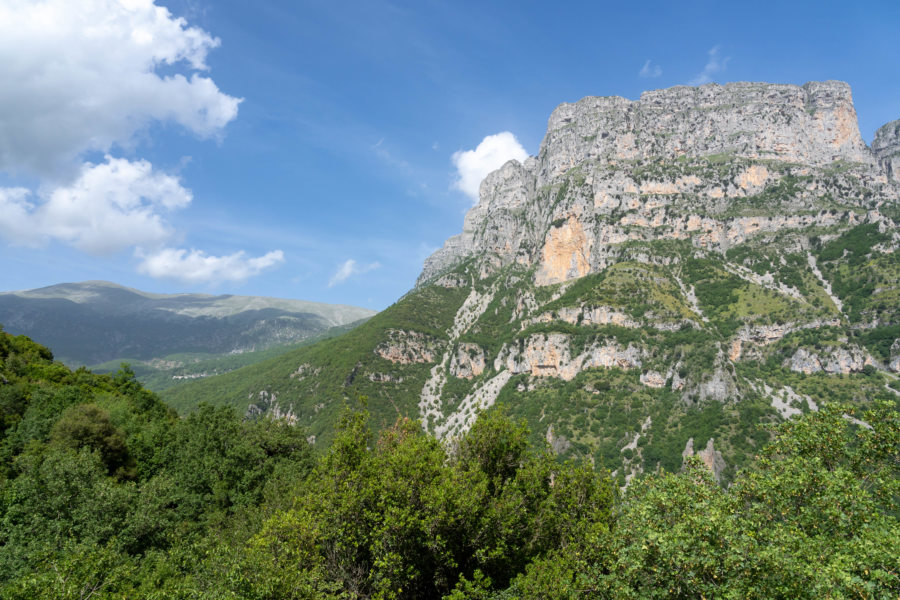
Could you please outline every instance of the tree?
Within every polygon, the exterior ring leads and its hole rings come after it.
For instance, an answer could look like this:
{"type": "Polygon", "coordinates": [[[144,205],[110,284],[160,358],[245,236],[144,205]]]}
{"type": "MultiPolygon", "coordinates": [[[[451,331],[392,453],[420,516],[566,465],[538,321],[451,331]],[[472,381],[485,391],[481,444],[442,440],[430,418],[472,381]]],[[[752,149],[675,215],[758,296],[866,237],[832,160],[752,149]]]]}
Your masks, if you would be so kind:
{"type": "Polygon", "coordinates": [[[900,590],[900,529],[896,517],[900,447],[900,419],[894,407],[881,404],[868,412],[862,425],[849,419],[850,408],[830,405],[799,420],[784,423],[755,466],[739,475],[728,491],[719,488],[702,465],[691,461],[683,473],[650,477],[629,491],[611,535],[611,553],[584,564],[563,555],[555,568],[574,570],[582,582],[583,598],[595,595],[622,598],[842,598],[846,597],[895,598],[900,590]]]}
{"type": "Polygon", "coordinates": [[[50,432],[50,442],[52,446],[76,450],[87,448],[99,453],[109,473],[122,477],[133,475],[134,467],[129,455],[123,432],[111,423],[109,412],[93,404],[78,404],[65,410],[50,432]]]}

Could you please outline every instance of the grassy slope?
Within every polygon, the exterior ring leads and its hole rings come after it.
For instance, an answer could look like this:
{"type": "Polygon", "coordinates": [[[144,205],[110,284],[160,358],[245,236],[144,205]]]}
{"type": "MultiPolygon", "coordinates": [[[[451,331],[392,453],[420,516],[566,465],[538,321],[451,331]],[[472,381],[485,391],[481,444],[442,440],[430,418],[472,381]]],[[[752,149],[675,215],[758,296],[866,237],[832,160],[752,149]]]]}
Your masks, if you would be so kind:
{"type": "Polygon", "coordinates": [[[90,367],[93,371],[100,373],[115,372],[123,362],[128,364],[135,373],[139,381],[147,388],[158,393],[180,384],[193,375],[203,375],[197,379],[223,374],[277,357],[296,349],[314,344],[321,341],[339,336],[364,323],[367,318],[350,324],[330,328],[324,332],[299,342],[236,354],[183,353],[168,355],[148,361],[130,358],[120,358],[90,367]]]}
{"type": "Polygon", "coordinates": [[[393,422],[399,415],[415,416],[417,398],[431,365],[423,363],[400,365],[384,360],[373,351],[391,329],[418,331],[442,339],[446,339],[445,329],[468,293],[468,289],[450,289],[430,287],[412,292],[367,322],[342,336],[288,352],[272,359],[219,376],[176,386],[163,392],[163,398],[182,412],[190,410],[201,402],[232,405],[244,410],[259,398],[259,391],[274,392],[282,406],[291,404],[300,424],[307,426],[313,435],[329,437],[331,424],[345,401],[367,395],[374,423],[380,427],[393,422]],[[368,373],[388,373],[403,381],[398,383],[374,383],[368,379],[368,373]],[[296,375],[300,365],[308,365],[306,375],[296,375]]]}

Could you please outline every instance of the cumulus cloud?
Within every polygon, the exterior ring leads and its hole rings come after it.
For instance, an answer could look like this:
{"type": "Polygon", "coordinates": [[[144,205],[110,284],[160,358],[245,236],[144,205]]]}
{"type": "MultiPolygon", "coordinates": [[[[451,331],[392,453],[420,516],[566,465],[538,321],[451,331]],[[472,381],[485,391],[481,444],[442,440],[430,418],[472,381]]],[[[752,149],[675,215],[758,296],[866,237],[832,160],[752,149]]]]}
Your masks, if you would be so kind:
{"type": "Polygon", "coordinates": [[[136,132],[154,121],[173,122],[202,137],[214,136],[237,115],[240,99],[223,94],[206,74],[206,53],[220,44],[218,39],[176,17],[150,0],[8,0],[0,3],[0,116],[0,170],[12,171],[23,170],[43,175],[55,173],[60,167],[71,167],[84,151],[108,151],[114,144],[128,145],[136,132]],[[168,71],[165,75],[157,72],[162,66],[168,71]]]}
{"type": "Polygon", "coordinates": [[[653,78],[658,77],[662,75],[662,68],[658,65],[653,64],[649,58],[638,73],[639,77],[646,78],[653,78]]]}
{"type": "Polygon", "coordinates": [[[363,274],[381,267],[380,263],[376,261],[367,265],[360,265],[353,259],[349,259],[342,263],[329,280],[328,285],[329,288],[345,281],[353,276],[363,274]]]}
{"type": "Polygon", "coordinates": [[[60,241],[93,255],[107,255],[134,246],[159,244],[171,235],[171,229],[164,218],[165,213],[188,206],[192,199],[191,192],[183,187],[176,177],[154,171],[151,164],[145,160],[133,161],[106,156],[106,162],[96,165],[85,163],[73,184],[43,190],[36,195],[24,188],[0,188],[0,235],[12,243],[22,245],[39,245],[49,240],[60,241]]]}
{"type": "Polygon", "coordinates": [[[172,279],[191,284],[204,283],[239,282],[277,265],[284,261],[284,253],[279,249],[258,257],[248,259],[243,251],[223,256],[213,256],[196,249],[189,250],[172,248],[165,248],[148,254],[139,249],[136,253],[142,260],[138,267],[138,271],[155,278],[172,279]]]}
{"type": "Polygon", "coordinates": [[[458,177],[453,186],[464,193],[477,203],[479,198],[479,188],[482,181],[487,174],[497,169],[510,160],[516,160],[522,163],[528,158],[528,154],[512,133],[507,131],[492,135],[486,136],[474,150],[457,151],[452,156],[452,161],[457,170],[458,177]]]}
{"type": "Polygon", "coordinates": [[[708,60],[703,70],[688,82],[691,85],[700,85],[711,82],[715,74],[726,69],[730,57],[720,58],[719,53],[720,47],[716,45],[708,51],[708,60]]]}

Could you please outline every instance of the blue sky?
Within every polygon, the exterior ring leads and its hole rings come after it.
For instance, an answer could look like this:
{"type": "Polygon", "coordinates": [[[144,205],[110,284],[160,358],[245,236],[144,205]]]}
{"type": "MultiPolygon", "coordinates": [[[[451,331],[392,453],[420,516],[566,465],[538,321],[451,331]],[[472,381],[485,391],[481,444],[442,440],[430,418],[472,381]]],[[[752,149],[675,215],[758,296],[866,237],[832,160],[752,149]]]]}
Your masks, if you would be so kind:
{"type": "Polygon", "coordinates": [[[877,126],[900,117],[900,3],[895,1],[843,2],[652,2],[636,3],[572,2],[363,1],[103,0],[0,0],[0,195],[0,290],[28,289],[65,281],[103,279],[154,292],[192,291],[277,296],[385,308],[412,287],[426,256],[461,228],[473,186],[486,164],[523,152],[536,154],[553,107],[592,94],[637,98],[642,91],[682,84],[747,80],[801,84],[809,80],[838,79],[851,83],[863,137],[870,142],[877,126]]]}

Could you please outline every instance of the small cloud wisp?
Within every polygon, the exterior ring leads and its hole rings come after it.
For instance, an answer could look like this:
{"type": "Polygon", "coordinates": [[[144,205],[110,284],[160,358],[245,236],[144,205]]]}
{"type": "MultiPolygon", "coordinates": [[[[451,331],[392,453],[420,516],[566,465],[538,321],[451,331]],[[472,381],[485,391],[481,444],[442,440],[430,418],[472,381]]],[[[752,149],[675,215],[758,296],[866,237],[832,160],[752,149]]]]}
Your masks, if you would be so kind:
{"type": "Polygon", "coordinates": [[[720,58],[719,54],[720,48],[718,45],[711,48],[708,52],[708,60],[703,70],[687,83],[693,86],[700,85],[711,82],[715,74],[725,70],[731,57],[720,58]]]}
{"type": "Polygon", "coordinates": [[[657,64],[653,64],[649,58],[640,70],[638,76],[642,78],[654,78],[658,77],[662,75],[662,68],[657,64]]]}
{"type": "Polygon", "coordinates": [[[329,288],[344,282],[351,277],[372,271],[381,267],[380,263],[376,261],[366,265],[360,265],[353,259],[348,259],[338,267],[336,271],[329,280],[328,285],[329,288]]]}

